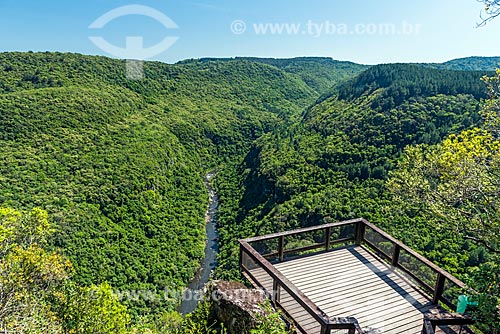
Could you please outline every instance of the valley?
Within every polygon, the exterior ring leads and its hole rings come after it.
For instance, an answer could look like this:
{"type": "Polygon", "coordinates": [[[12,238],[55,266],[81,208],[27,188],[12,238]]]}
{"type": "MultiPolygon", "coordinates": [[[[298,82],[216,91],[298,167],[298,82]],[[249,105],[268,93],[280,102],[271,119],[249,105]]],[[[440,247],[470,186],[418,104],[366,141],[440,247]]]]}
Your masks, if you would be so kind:
{"type": "Polygon", "coordinates": [[[190,298],[184,298],[178,308],[178,312],[185,315],[191,313],[195,310],[199,300],[201,297],[203,289],[210,280],[217,265],[218,245],[217,218],[217,213],[219,204],[219,200],[217,195],[210,183],[216,175],[214,171],[205,176],[204,182],[209,196],[209,202],[206,214],[206,234],[207,242],[203,259],[200,267],[193,280],[188,284],[187,289],[190,298]],[[195,296],[197,298],[191,298],[191,296],[195,296]]]}
{"type": "MultiPolygon", "coordinates": [[[[185,60],[172,65],[156,62],[145,62],[145,81],[127,80],[124,61],[76,54],[52,53],[1,53],[0,58],[0,206],[26,212],[38,207],[47,211],[55,231],[48,241],[47,250],[61,252],[73,265],[71,280],[83,287],[108,283],[115,291],[161,291],[165,289],[200,288],[208,281],[213,270],[213,279],[240,280],[237,239],[364,216],[465,281],[496,260],[494,252],[429,218],[425,211],[397,201],[390,183],[409,147],[431,149],[453,135],[484,126],[483,105],[489,98],[487,87],[481,78],[494,75],[496,59],[473,58],[438,64],[389,64],[369,66],[323,58],[272,59],[250,58],[219,59],[213,58],[185,60]]],[[[142,298],[122,301],[133,323],[156,323],[166,314],[176,314],[180,301],[142,298]]],[[[197,304],[181,304],[180,313],[190,313],[197,304]]]]}

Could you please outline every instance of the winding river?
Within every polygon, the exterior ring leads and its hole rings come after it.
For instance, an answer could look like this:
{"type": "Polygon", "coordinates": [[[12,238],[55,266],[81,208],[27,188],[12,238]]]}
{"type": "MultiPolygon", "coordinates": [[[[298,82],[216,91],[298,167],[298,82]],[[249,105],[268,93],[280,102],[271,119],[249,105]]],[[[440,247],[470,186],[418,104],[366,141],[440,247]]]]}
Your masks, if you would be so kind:
{"type": "MultiPolygon", "coordinates": [[[[188,291],[192,291],[196,292],[201,290],[210,279],[212,272],[215,268],[217,263],[216,261],[218,250],[217,216],[217,213],[219,202],[218,196],[210,184],[211,179],[215,176],[215,171],[206,175],[204,182],[209,195],[209,203],[206,215],[206,229],[207,241],[204,258],[201,267],[193,280],[187,287],[188,291]]],[[[183,299],[178,309],[178,312],[185,315],[194,311],[198,303],[197,298],[183,298],[183,299]]]]}

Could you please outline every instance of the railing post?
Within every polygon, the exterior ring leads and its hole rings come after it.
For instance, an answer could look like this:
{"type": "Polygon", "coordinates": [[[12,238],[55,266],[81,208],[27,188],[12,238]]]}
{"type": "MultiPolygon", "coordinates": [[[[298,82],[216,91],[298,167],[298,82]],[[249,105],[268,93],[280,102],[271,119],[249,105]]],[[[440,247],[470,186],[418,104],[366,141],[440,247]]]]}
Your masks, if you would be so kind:
{"type": "Polygon", "coordinates": [[[394,244],[394,248],[392,257],[391,264],[393,267],[397,267],[398,266],[401,249],[400,245],[396,244],[394,244]]]}
{"type": "Polygon", "coordinates": [[[432,324],[429,320],[425,319],[424,319],[422,332],[420,333],[425,334],[435,334],[435,328],[433,328],[432,324]]]}
{"type": "Polygon", "coordinates": [[[279,305],[280,301],[280,293],[279,284],[277,280],[273,279],[273,287],[272,296],[272,300],[275,304],[278,303],[279,305]]]}
{"type": "Polygon", "coordinates": [[[243,247],[241,243],[240,242],[239,253],[239,266],[240,270],[243,270],[243,247]]]}
{"type": "Polygon", "coordinates": [[[330,242],[331,236],[331,227],[327,227],[325,230],[325,251],[329,251],[330,250],[330,246],[331,240],[330,242]]]}
{"type": "Polygon", "coordinates": [[[364,240],[365,230],[365,225],[363,221],[359,221],[356,223],[355,234],[355,242],[357,246],[359,246],[361,245],[363,240],[364,240]]]}
{"type": "Polygon", "coordinates": [[[280,236],[279,241],[278,251],[279,257],[279,261],[282,262],[283,262],[284,258],[284,236],[280,236]]]}
{"type": "Polygon", "coordinates": [[[437,278],[435,287],[434,291],[433,300],[433,304],[438,305],[440,298],[441,298],[444,291],[445,277],[440,273],[438,273],[438,277],[437,278]]]}

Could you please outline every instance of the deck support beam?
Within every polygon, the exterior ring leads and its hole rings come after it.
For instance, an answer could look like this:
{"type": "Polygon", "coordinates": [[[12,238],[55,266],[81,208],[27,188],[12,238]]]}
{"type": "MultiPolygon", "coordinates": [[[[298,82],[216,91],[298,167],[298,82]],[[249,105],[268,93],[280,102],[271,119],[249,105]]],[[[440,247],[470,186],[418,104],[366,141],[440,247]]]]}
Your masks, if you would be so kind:
{"type": "Polygon", "coordinates": [[[273,284],[272,299],[273,303],[275,303],[275,305],[280,303],[280,293],[279,284],[277,280],[273,280],[273,284]]]}

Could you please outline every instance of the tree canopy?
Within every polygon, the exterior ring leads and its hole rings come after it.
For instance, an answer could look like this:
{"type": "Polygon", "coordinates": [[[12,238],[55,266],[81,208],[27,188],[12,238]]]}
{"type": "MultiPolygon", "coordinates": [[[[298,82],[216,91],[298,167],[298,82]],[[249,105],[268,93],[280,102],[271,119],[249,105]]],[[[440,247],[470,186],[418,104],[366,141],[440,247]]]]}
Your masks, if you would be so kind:
{"type": "Polygon", "coordinates": [[[490,99],[484,103],[482,114],[484,118],[483,129],[475,128],[447,138],[437,145],[428,147],[422,145],[406,149],[396,171],[392,173],[388,185],[398,199],[422,213],[427,213],[430,222],[436,222],[440,228],[435,225],[438,230],[446,229],[455,231],[462,236],[486,247],[494,256],[469,272],[472,278],[470,282],[480,293],[479,319],[488,332],[496,333],[500,331],[498,308],[500,304],[500,201],[500,165],[499,108],[499,93],[500,71],[496,71],[498,75],[484,78],[490,94],[490,99]]]}
{"type": "Polygon", "coordinates": [[[10,208],[0,207],[0,323],[10,331],[37,334],[48,333],[55,334],[72,333],[76,334],[93,333],[111,333],[122,334],[127,331],[130,318],[125,307],[116,299],[109,285],[86,287],[79,287],[71,279],[73,269],[70,262],[57,252],[46,250],[48,237],[53,231],[53,224],[49,223],[47,212],[37,207],[26,214],[10,208]]]}
{"type": "Polygon", "coordinates": [[[430,212],[433,220],[439,219],[444,228],[451,228],[467,238],[485,245],[489,250],[500,253],[500,202],[500,142],[489,133],[479,129],[473,129],[449,137],[435,147],[416,146],[407,148],[397,170],[392,175],[389,185],[399,197],[403,197],[418,209],[430,212]]]}

